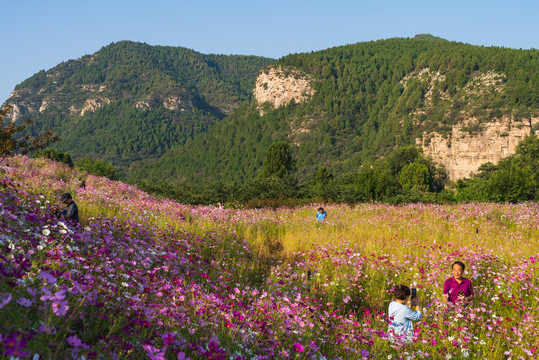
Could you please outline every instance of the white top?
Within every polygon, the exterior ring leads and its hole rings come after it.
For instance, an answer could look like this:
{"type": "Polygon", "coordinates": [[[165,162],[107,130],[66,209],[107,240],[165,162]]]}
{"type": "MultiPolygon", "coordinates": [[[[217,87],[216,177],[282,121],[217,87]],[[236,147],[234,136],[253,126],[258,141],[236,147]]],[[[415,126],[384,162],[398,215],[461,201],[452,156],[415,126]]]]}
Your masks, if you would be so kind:
{"type": "Polygon", "coordinates": [[[407,306],[394,301],[392,301],[389,306],[388,312],[389,322],[388,333],[390,341],[408,342],[412,342],[413,332],[413,328],[412,321],[417,321],[421,319],[421,311],[414,312],[407,306]]]}

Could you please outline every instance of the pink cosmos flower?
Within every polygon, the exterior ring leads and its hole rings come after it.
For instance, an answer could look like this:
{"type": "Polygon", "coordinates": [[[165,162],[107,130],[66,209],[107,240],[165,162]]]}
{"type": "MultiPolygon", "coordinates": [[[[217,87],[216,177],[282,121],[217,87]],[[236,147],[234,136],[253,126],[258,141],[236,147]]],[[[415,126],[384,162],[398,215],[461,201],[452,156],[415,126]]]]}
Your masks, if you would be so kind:
{"type": "Polygon", "coordinates": [[[12,295],[9,293],[5,294],[1,294],[0,297],[0,309],[1,309],[6,305],[12,300],[12,295]]]}
{"type": "Polygon", "coordinates": [[[173,343],[174,343],[174,341],[176,334],[172,333],[167,333],[162,335],[163,343],[165,345],[169,345],[173,343]]]}
{"type": "Polygon", "coordinates": [[[54,284],[57,282],[57,278],[52,275],[49,273],[45,271],[41,271],[40,274],[43,279],[48,283],[50,284],[54,284]]]}
{"type": "Polygon", "coordinates": [[[61,316],[66,314],[68,309],[69,309],[68,302],[63,300],[57,300],[53,301],[51,306],[52,306],[53,313],[58,316],[61,316]]]}
{"type": "Polygon", "coordinates": [[[27,342],[22,335],[18,334],[11,334],[5,338],[3,343],[4,349],[3,354],[9,356],[17,358],[20,357],[26,357],[31,354],[28,352],[23,350],[27,347],[27,342]]]}
{"type": "Polygon", "coordinates": [[[40,297],[40,299],[44,301],[48,300],[57,301],[61,301],[65,299],[65,290],[61,290],[55,293],[50,291],[47,287],[45,287],[41,290],[46,294],[40,297]]]}
{"type": "Polygon", "coordinates": [[[22,297],[18,299],[17,302],[18,303],[23,306],[27,307],[31,306],[33,302],[30,300],[24,297],[22,297]]]}
{"type": "Polygon", "coordinates": [[[82,341],[75,335],[67,337],[66,341],[72,346],[76,347],[80,347],[82,345],[82,341]]]}
{"type": "Polygon", "coordinates": [[[186,354],[183,352],[179,352],[177,358],[177,360],[191,360],[191,358],[190,357],[186,357],[186,354]]]}
{"type": "Polygon", "coordinates": [[[294,343],[293,346],[293,350],[299,353],[304,352],[304,350],[305,350],[303,345],[299,343],[294,343]]]}
{"type": "Polygon", "coordinates": [[[146,355],[152,360],[165,360],[164,356],[165,352],[149,344],[143,345],[143,347],[146,352],[146,355]]]}

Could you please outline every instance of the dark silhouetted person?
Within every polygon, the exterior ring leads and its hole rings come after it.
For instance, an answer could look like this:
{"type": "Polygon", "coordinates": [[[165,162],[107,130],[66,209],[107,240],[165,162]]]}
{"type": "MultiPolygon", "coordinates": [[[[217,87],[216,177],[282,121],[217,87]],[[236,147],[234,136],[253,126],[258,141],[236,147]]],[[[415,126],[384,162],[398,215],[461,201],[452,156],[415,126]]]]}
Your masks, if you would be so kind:
{"type": "Polygon", "coordinates": [[[79,224],[78,208],[73,199],[70,193],[65,193],[61,195],[60,200],[61,205],[63,205],[62,209],[55,208],[55,212],[58,216],[62,216],[67,219],[72,220],[79,224]]]}

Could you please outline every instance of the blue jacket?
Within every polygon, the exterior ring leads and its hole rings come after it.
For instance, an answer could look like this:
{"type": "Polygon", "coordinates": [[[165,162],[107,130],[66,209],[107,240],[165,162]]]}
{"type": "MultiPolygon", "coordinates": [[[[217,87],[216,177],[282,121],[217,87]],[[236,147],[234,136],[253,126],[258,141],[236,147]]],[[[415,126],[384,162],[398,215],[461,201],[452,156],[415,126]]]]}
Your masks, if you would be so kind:
{"type": "Polygon", "coordinates": [[[316,217],[318,220],[319,221],[324,221],[327,216],[327,212],[325,211],[322,213],[318,212],[316,213],[316,217]]]}

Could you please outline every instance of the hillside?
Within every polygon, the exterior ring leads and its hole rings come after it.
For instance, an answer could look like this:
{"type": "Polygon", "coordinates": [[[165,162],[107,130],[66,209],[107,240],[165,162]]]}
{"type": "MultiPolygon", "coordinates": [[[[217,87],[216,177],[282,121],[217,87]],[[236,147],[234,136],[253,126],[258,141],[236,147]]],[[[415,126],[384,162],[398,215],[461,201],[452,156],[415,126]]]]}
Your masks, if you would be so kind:
{"type": "MultiPolygon", "coordinates": [[[[437,138],[446,140],[446,148],[450,148],[452,133],[469,135],[468,144],[475,141],[473,136],[480,136],[487,123],[505,123],[497,128],[497,139],[508,140],[512,148],[497,152],[509,157],[524,134],[538,129],[539,115],[539,51],[480,47],[447,41],[426,35],[410,39],[393,39],[342,46],[316,52],[289,55],[263,70],[256,81],[255,101],[241,106],[225,120],[173,150],[135,174],[135,178],[167,176],[192,181],[222,180],[241,182],[254,176],[261,165],[267,147],[274,141],[287,141],[292,145],[297,164],[297,177],[304,182],[310,180],[318,167],[323,166],[338,174],[356,171],[363,163],[385,156],[394,148],[418,142],[438,161],[443,162],[436,154],[437,148],[430,153],[428,147],[437,138]],[[523,130],[512,139],[511,126],[523,130]]],[[[491,159],[488,147],[484,147],[485,156],[474,164],[475,168],[491,159]]],[[[493,147],[508,147],[501,143],[493,147]]]]}
{"type": "Polygon", "coordinates": [[[416,288],[424,317],[414,330],[414,353],[418,359],[467,358],[507,359],[507,353],[518,359],[537,358],[537,241],[539,237],[539,203],[434,205],[416,204],[398,206],[376,203],[326,206],[328,218],[323,224],[314,220],[315,205],[291,209],[244,210],[185,205],[140,191],[137,187],[91,175],[48,160],[14,156],[0,161],[0,334],[1,358],[66,359],[262,359],[400,359],[404,348],[389,341],[388,308],[396,285],[409,284],[416,288]],[[458,259],[466,264],[466,277],[473,282],[474,300],[461,307],[456,300],[449,306],[442,301],[443,283],[451,277],[451,263],[458,259]],[[72,193],[80,211],[81,225],[53,216],[51,207],[65,191],[72,193]],[[81,179],[86,179],[86,188],[79,187],[81,179]]]}
{"type": "Polygon", "coordinates": [[[109,160],[126,172],[130,168],[158,157],[172,147],[183,144],[187,139],[205,130],[234,110],[240,102],[251,99],[255,79],[261,67],[270,64],[275,60],[253,56],[239,56],[207,55],[179,47],[150,46],[146,44],[123,41],[106,46],[94,54],[63,63],[47,71],[41,71],[17,86],[5,104],[12,104],[14,109],[10,120],[19,121],[29,118],[35,120],[31,130],[35,133],[52,128],[63,140],[56,146],[61,151],[67,151],[75,158],[91,155],[109,160]]]}

